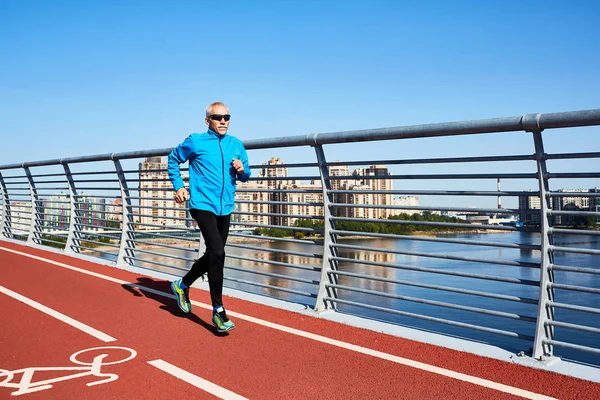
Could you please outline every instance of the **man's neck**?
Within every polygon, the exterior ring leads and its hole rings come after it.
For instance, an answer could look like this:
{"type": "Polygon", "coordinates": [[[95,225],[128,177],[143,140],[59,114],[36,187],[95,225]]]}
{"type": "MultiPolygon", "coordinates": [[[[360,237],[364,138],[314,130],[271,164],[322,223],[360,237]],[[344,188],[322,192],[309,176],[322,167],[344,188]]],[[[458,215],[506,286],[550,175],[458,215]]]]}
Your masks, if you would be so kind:
{"type": "Polygon", "coordinates": [[[225,134],[221,134],[212,130],[213,129],[208,128],[208,133],[213,135],[219,138],[225,137],[226,133],[225,134]]]}

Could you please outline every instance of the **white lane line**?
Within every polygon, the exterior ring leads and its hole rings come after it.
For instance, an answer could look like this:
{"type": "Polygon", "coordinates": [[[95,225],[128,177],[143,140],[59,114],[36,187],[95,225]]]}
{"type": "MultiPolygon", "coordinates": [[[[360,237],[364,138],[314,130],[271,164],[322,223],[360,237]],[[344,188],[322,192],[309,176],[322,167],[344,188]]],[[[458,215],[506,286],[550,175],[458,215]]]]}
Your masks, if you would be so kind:
{"type": "Polygon", "coordinates": [[[556,399],[554,398],[506,385],[439,367],[397,356],[330,338],[262,320],[253,317],[240,314],[231,311],[227,311],[228,315],[264,326],[331,345],[393,362],[440,375],[496,390],[529,399],[549,400],[556,399]]]}
{"type": "MultiPolygon", "coordinates": [[[[418,369],[492,389],[529,399],[550,400],[554,398],[484,379],[404,358],[322,336],[263,320],[253,317],[228,310],[228,315],[260,325],[327,344],[386,360],[418,369]]],[[[141,290],[171,298],[175,298],[174,294],[170,294],[118,279],[40,257],[10,249],[0,247],[0,250],[3,250],[48,263],[117,283],[126,285],[137,288],[141,290]]],[[[213,310],[210,305],[194,301],[190,301],[195,305],[206,309],[213,310]]]]}
{"type": "Polygon", "coordinates": [[[44,305],[8,289],[0,285],[0,292],[5,294],[30,306],[59,320],[80,330],[105,342],[110,342],[118,340],[108,335],[85,324],[63,314],[44,305]]]}
{"type": "Polygon", "coordinates": [[[229,400],[247,400],[247,398],[241,396],[224,388],[202,378],[162,360],[158,359],[159,360],[148,361],[149,364],[167,373],[188,383],[213,395],[222,399],[229,400]]]}

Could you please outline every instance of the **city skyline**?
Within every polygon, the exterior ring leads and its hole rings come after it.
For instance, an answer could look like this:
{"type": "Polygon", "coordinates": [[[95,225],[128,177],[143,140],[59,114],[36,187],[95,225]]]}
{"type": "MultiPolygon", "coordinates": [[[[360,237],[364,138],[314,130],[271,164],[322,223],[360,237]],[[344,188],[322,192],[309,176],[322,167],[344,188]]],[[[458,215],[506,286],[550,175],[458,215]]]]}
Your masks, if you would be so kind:
{"type": "MultiPolygon", "coordinates": [[[[469,222],[496,224],[518,220],[525,223],[540,223],[540,213],[507,213],[481,212],[466,206],[463,211],[447,210],[441,204],[438,210],[419,210],[419,196],[394,195],[386,192],[394,190],[394,180],[386,177],[391,175],[386,165],[375,165],[365,168],[356,168],[351,172],[343,160],[333,160],[334,165],[328,167],[331,189],[338,192],[331,193],[331,202],[339,205],[334,208],[334,215],[351,218],[384,219],[398,215],[428,212],[465,219],[469,222]],[[365,205],[368,207],[356,207],[352,205],[365,205]]],[[[239,223],[291,226],[298,220],[324,215],[323,202],[323,189],[320,181],[305,182],[290,175],[286,164],[278,157],[272,157],[262,164],[253,181],[238,184],[236,196],[236,209],[232,221],[239,223]]],[[[167,164],[163,157],[148,157],[138,164],[139,182],[138,192],[137,203],[132,202],[133,221],[138,225],[151,227],[170,226],[188,227],[193,226],[186,203],[178,204],[172,200],[173,189],[167,173],[167,164]]],[[[78,192],[78,221],[94,230],[106,227],[108,221],[120,221],[123,210],[123,203],[121,198],[101,197],[90,193],[78,192]]],[[[600,212],[600,197],[585,196],[585,193],[600,193],[600,187],[586,189],[558,189],[550,200],[550,209],[557,211],[591,211],[600,212]]],[[[44,214],[43,226],[49,230],[64,230],[71,215],[68,190],[39,197],[44,214]]],[[[26,201],[10,201],[13,224],[27,226],[31,209],[30,203],[26,201]]],[[[518,196],[518,209],[523,210],[539,210],[541,206],[540,198],[532,193],[518,196]]],[[[581,224],[584,216],[553,216],[553,223],[559,225],[581,224]]],[[[501,208],[501,196],[498,196],[498,208],[501,208]]],[[[596,223],[600,222],[600,218],[593,217],[596,223]]],[[[184,181],[188,177],[183,171],[184,181]]],[[[500,183],[498,178],[498,190],[500,193],[500,183]]]]}

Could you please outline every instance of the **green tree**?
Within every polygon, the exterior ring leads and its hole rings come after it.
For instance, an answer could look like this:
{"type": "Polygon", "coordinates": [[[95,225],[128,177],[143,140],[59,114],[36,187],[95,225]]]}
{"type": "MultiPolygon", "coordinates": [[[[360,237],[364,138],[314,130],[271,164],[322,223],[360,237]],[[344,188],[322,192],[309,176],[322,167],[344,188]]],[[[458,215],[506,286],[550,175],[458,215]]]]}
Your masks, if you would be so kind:
{"type": "Polygon", "coordinates": [[[588,228],[594,228],[596,225],[595,218],[590,216],[586,216],[588,217],[585,217],[585,227],[588,228]]]}

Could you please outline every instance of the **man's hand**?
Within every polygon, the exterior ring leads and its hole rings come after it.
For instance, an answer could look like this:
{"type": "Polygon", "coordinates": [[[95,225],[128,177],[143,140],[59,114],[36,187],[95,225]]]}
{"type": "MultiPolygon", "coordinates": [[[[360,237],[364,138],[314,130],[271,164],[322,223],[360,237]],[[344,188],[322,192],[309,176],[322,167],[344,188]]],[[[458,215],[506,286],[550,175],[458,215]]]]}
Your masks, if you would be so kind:
{"type": "Polygon", "coordinates": [[[242,162],[241,161],[234,158],[232,158],[232,160],[231,164],[236,171],[237,174],[239,175],[243,173],[244,173],[244,167],[242,162]]]}
{"type": "Polygon", "coordinates": [[[181,203],[189,199],[189,194],[186,188],[184,187],[183,187],[176,191],[174,198],[177,203],[181,203]]]}

